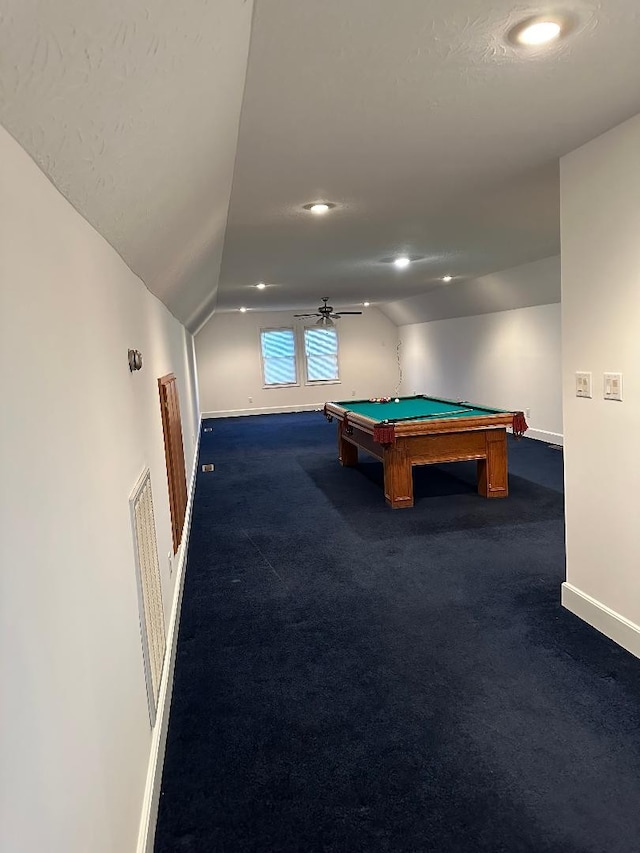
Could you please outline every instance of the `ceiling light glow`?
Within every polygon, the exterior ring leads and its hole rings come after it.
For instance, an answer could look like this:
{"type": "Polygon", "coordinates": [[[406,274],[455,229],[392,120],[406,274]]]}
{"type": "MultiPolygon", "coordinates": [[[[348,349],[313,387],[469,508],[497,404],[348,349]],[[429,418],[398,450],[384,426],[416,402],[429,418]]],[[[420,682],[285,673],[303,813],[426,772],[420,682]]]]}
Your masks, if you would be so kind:
{"type": "Polygon", "coordinates": [[[240,307],[239,311],[242,313],[243,313],[247,312],[247,308],[245,307],[240,307]]]}
{"type": "Polygon", "coordinates": [[[445,275],[444,277],[443,275],[442,281],[447,283],[451,281],[452,280],[452,276],[450,275],[445,275]]]}
{"type": "Polygon", "coordinates": [[[303,205],[303,209],[308,211],[316,215],[322,215],[326,213],[337,206],[333,203],[329,202],[316,202],[303,205]]]}
{"type": "Polygon", "coordinates": [[[509,30],[506,39],[516,46],[525,47],[536,47],[545,45],[560,38],[565,37],[578,23],[577,18],[571,14],[553,14],[546,16],[540,15],[523,20],[509,30]]]}
{"type": "Polygon", "coordinates": [[[364,302],[363,305],[365,307],[369,307],[370,305],[370,303],[368,302],[364,302]]]}
{"type": "Polygon", "coordinates": [[[261,282],[256,285],[256,287],[257,289],[262,290],[266,288],[266,284],[262,282],[261,282]]]}
{"type": "Polygon", "coordinates": [[[531,24],[520,31],[517,37],[517,41],[521,44],[534,46],[544,44],[559,37],[561,30],[560,24],[554,21],[540,21],[531,24]]]}
{"type": "Polygon", "coordinates": [[[396,258],[393,262],[396,267],[400,269],[405,268],[411,263],[411,259],[405,256],[401,256],[396,258]]]}

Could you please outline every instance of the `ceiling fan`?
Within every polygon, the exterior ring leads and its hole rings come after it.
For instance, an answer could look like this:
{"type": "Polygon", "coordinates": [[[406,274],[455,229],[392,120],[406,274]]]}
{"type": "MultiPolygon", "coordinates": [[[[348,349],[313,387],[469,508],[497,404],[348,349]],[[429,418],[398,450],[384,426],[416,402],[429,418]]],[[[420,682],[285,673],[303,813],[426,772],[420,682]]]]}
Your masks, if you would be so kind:
{"type": "Polygon", "coordinates": [[[342,316],[347,314],[356,315],[362,314],[362,311],[341,311],[334,313],[333,306],[327,305],[329,297],[323,297],[322,300],[324,304],[318,307],[317,312],[305,314],[297,314],[293,316],[298,318],[319,317],[315,325],[329,327],[335,325],[333,320],[338,319],[342,316]]]}

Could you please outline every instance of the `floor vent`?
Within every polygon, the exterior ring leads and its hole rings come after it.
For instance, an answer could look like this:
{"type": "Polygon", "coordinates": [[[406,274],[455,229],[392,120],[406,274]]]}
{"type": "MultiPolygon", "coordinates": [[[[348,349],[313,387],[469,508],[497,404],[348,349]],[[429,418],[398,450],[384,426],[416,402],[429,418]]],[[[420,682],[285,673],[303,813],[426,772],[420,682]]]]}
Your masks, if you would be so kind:
{"type": "Polygon", "coordinates": [[[138,480],[130,499],[131,514],[134,540],[140,624],[146,682],[151,726],[155,724],[156,713],[166,645],[163,605],[150,475],[148,467],[138,480]]]}

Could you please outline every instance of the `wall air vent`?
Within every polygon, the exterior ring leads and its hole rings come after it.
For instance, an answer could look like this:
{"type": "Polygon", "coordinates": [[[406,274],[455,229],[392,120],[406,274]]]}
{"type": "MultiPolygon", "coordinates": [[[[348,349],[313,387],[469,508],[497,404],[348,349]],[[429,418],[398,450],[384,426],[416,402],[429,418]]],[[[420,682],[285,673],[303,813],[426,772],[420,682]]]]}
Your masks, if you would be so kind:
{"type": "Polygon", "coordinates": [[[155,723],[158,699],[166,646],[164,615],[150,475],[148,467],[140,477],[130,497],[130,507],[134,541],[134,547],[137,579],[140,626],[150,721],[152,728],[155,723]]]}

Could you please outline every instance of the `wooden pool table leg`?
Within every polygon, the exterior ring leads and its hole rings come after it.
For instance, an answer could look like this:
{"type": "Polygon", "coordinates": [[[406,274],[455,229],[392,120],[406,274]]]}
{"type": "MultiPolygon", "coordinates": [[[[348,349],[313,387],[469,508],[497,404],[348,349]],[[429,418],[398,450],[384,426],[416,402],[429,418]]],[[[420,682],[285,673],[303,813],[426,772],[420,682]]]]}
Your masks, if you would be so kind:
{"type": "Polygon", "coordinates": [[[507,451],[506,430],[502,429],[486,430],[486,458],[478,460],[477,471],[478,493],[483,496],[489,498],[508,497],[507,451]]]}
{"type": "Polygon", "coordinates": [[[357,465],[358,459],[358,448],[352,443],[346,440],[344,436],[344,423],[340,421],[338,424],[338,430],[337,434],[338,440],[338,457],[340,464],[346,467],[351,467],[357,465]]]}
{"type": "Polygon", "coordinates": [[[414,503],[412,467],[410,457],[401,446],[397,445],[393,447],[385,447],[383,460],[384,472],[384,488],[386,501],[393,509],[397,508],[412,507],[414,503]]]}

